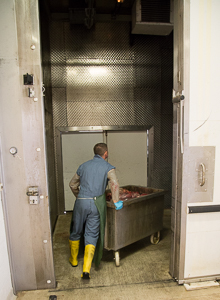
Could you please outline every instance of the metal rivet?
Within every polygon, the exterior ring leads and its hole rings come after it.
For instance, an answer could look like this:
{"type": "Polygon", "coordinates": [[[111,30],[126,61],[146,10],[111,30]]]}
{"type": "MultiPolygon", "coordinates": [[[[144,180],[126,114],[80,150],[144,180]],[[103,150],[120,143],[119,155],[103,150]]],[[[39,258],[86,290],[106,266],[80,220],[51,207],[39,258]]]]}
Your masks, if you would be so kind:
{"type": "Polygon", "coordinates": [[[35,149],[39,152],[42,150],[39,148],[35,149]]]}
{"type": "Polygon", "coordinates": [[[35,98],[33,99],[35,103],[36,102],[38,101],[38,98],[35,98]]]}
{"type": "Polygon", "coordinates": [[[17,148],[15,147],[11,147],[9,150],[12,155],[15,155],[17,152],[17,148]]]}
{"type": "Polygon", "coordinates": [[[35,50],[36,46],[35,48],[35,45],[31,45],[30,49],[31,47],[31,50],[35,50]]]}
{"type": "Polygon", "coordinates": [[[40,199],[44,199],[44,196],[42,195],[40,195],[40,199]]]}
{"type": "Polygon", "coordinates": [[[43,240],[43,244],[44,242],[46,245],[47,241],[48,240],[43,240]]]}
{"type": "Polygon", "coordinates": [[[50,284],[51,282],[51,280],[47,280],[47,283],[50,284]]]}

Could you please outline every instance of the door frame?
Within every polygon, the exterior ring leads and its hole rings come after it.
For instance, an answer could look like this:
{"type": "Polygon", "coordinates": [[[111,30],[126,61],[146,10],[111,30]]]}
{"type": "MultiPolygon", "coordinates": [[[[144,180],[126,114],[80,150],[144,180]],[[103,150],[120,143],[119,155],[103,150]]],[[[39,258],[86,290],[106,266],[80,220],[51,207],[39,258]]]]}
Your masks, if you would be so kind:
{"type": "Polygon", "coordinates": [[[148,140],[149,144],[148,149],[148,158],[147,156],[148,164],[148,185],[149,187],[152,181],[151,176],[154,164],[154,127],[150,125],[138,126],[128,125],[130,126],[94,126],[72,127],[57,127],[56,130],[56,154],[55,152],[57,162],[56,171],[57,184],[58,190],[57,189],[58,199],[58,215],[61,215],[65,213],[64,185],[63,182],[63,170],[62,147],[62,135],[64,134],[81,133],[85,132],[89,133],[96,132],[119,131],[148,131],[148,140]]]}

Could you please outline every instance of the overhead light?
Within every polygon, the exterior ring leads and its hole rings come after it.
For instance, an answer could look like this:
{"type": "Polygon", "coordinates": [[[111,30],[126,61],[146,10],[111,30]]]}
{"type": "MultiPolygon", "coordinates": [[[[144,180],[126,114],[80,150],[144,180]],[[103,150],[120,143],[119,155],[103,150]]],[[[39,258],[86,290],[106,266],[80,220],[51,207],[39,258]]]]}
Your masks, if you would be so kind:
{"type": "Polygon", "coordinates": [[[107,71],[105,67],[101,67],[97,66],[99,67],[93,67],[89,68],[89,71],[92,76],[99,76],[103,75],[107,73],[107,71]]]}
{"type": "Polygon", "coordinates": [[[67,71],[68,75],[71,76],[77,75],[77,70],[76,69],[72,67],[73,68],[68,68],[67,71]]]}

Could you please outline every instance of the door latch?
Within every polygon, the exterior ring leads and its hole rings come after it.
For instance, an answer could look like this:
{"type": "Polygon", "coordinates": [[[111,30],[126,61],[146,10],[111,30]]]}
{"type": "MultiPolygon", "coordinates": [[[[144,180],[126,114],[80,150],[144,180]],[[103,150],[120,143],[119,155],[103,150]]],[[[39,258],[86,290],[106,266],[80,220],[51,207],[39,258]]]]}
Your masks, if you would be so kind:
{"type": "Polygon", "coordinates": [[[32,186],[28,188],[27,196],[29,197],[29,204],[39,204],[39,193],[38,186],[32,186]]]}

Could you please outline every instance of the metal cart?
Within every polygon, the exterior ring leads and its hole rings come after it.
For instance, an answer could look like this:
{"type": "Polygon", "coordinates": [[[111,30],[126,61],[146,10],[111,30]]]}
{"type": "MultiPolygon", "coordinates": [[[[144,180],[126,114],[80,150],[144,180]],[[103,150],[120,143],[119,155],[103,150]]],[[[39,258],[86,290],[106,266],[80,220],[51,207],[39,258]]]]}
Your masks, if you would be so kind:
{"type": "Polygon", "coordinates": [[[165,192],[164,190],[139,186],[130,185],[128,186],[123,186],[126,190],[142,193],[148,193],[150,194],[131,199],[124,200],[124,204],[123,209],[116,211],[113,202],[107,201],[107,212],[104,247],[105,249],[114,251],[115,261],[116,266],[120,265],[119,249],[120,249],[135,242],[148,236],[152,236],[150,238],[152,244],[157,244],[160,240],[160,232],[163,227],[164,196],[165,192]]]}

